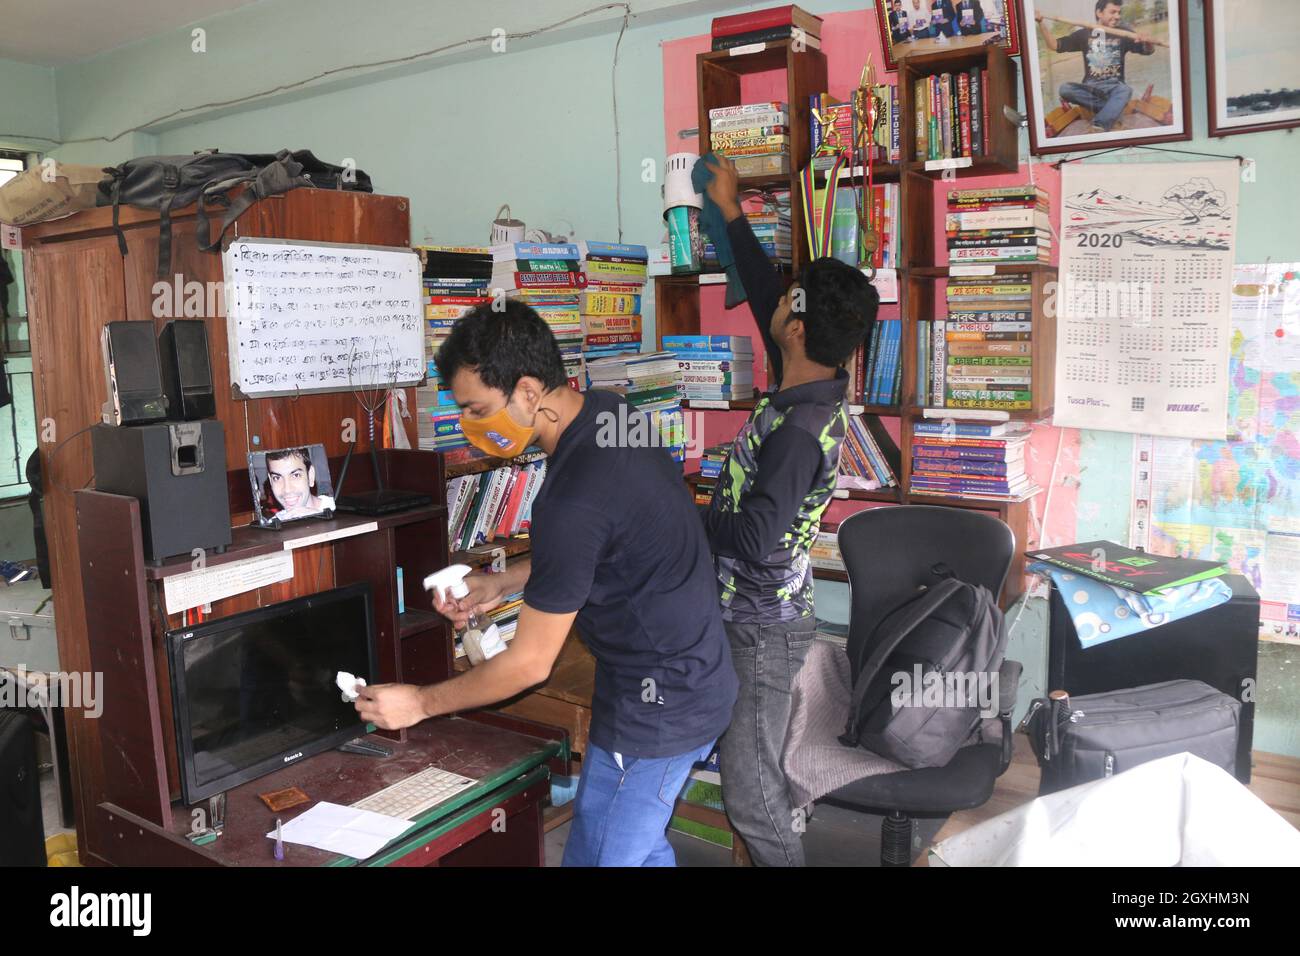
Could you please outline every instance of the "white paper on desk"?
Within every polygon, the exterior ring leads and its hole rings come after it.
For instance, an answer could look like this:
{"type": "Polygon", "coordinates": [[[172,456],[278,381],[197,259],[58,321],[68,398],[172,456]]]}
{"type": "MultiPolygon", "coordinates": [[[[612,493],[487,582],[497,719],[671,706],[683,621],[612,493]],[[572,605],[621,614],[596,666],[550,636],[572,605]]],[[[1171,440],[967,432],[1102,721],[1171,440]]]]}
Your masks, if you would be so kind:
{"type": "MultiPolygon", "coordinates": [[[[327,802],[319,802],[307,811],[282,826],[282,838],[284,842],[309,846],[359,859],[365,859],[375,854],[393,839],[410,829],[412,822],[382,814],[327,802]]],[[[266,836],[274,841],[277,833],[273,829],[266,836]]]]}

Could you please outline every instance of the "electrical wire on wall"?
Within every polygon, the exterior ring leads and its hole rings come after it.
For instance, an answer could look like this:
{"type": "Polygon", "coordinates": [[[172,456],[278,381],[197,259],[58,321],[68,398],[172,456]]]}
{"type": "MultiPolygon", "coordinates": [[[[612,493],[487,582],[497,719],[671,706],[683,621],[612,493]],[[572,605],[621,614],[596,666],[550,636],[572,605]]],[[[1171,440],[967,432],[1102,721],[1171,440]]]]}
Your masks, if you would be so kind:
{"type": "Polygon", "coordinates": [[[409,55],[330,68],[300,80],[279,84],[273,87],[229,99],[208,102],[177,109],[121,131],[110,136],[91,136],[63,140],[24,133],[0,132],[0,140],[37,141],[59,146],[99,142],[112,143],[132,133],[145,132],[156,125],[191,113],[231,107],[307,86],[318,81],[349,72],[384,68],[417,61],[474,45],[509,40],[526,40],[561,28],[596,14],[612,10],[622,10],[623,14],[614,50],[611,68],[611,83],[614,133],[616,206],[619,243],[623,237],[621,199],[621,145],[616,84],[616,73],[622,38],[633,14],[631,4],[624,2],[612,2],[593,7],[537,28],[514,33],[480,35],[409,55]]]}

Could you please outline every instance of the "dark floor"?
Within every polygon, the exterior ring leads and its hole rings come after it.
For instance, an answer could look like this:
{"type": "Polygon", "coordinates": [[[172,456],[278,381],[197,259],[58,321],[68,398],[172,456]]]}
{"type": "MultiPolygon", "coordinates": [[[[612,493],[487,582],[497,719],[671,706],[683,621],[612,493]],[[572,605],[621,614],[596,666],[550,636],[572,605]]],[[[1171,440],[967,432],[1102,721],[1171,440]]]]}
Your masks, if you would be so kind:
{"type": "MultiPolygon", "coordinates": [[[[817,806],[803,838],[808,866],[879,866],[881,817],[858,813],[826,805],[817,806]]],[[[731,865],[731,851],[674,831],[669,831],[669,840],[676,852],[679,867],[719,867],[731,865]]],[[[545,844],[547,866],[559,866],[571,823],[566,823],[547,834],[545,844]]],[[[928,845],[943,823],[945,818],[919,821],[914,831],[914,846],[919,854],[921,846],[928,845]]]]}

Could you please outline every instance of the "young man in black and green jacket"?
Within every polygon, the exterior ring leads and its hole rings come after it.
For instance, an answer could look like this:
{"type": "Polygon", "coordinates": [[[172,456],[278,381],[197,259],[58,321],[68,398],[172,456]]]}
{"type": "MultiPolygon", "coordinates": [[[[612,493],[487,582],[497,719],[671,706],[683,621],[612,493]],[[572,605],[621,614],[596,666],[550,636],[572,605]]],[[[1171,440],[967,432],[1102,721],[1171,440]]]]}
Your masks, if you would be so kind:
{"type": "Polygon", "coordinates": [[[819,258],[806,265],[789,291],[758,243],[739,205],[737,172],[729,159],[707,160],[713,174],[706,191],[722,212],[736,265],[765,346],[773,378],[773,388],[763,395],[730,449],[705,519],[718,574],[724,622],[741,686],[730,726],[720,744],[723,799],[729,817],[758,865],[803,865],[802,826],[790,801],[780,759],[789,728],[792,682],[811,644],[815,623],[809,550],[834,489],[846,426],[847,374],[842,367],[874,325],[879,296],[861,271],[835,259],[819,258]]]}

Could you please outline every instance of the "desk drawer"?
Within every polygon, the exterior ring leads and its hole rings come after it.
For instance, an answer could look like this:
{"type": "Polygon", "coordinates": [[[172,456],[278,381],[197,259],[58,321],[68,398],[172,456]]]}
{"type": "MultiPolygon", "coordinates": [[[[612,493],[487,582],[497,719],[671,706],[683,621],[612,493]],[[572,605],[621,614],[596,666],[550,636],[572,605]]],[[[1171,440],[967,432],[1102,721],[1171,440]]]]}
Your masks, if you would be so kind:
{"type": "Polygon", "coordinates": [[[568,732],[571,750],[577,753],[585,753],[589,730],[591,714],[590,708],[551,697],[539,692],[534,692],[508,705],[494,709],[519,717],[562,728],[568,732]]]}

